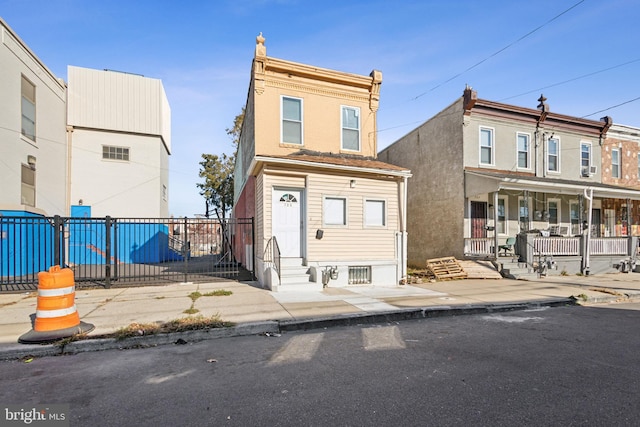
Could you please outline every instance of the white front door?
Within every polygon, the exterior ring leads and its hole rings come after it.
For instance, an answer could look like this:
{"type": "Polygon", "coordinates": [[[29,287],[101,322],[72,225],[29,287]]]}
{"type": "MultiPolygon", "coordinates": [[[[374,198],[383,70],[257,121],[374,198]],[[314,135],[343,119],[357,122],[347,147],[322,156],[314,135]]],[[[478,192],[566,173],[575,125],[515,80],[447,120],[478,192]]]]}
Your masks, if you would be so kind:
{"type": "Polygon", "coordinates": [[[301,232],[302,226],[301,217],[302,207],[302,190],[284,189],[273,189],[272,209],[272,235],[276,237],[282,257],[301,257],[301,232]]]}

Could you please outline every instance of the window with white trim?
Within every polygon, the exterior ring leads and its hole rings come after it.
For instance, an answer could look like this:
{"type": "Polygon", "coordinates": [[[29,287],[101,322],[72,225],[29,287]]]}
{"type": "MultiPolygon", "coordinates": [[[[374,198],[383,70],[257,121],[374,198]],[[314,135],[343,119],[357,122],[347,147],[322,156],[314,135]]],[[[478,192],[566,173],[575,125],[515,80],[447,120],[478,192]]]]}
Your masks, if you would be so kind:
{"type": "Polygon", "coordinates": [[[347,224],[346,219],[346,214],[347,210],[346,207],[347,203],[346,198],[342,197],[325,196],[323,200],[323,225],[339,225],[343,226],[347,224]]]}
{"type": "Polygon", "coordinates": [[[102,158],[108,160],[113,160],[128,161],[130,160],[129,155],[129,147],[123,147],[103,145],[102,158]]]}
{"type": "Polygon", "coordinates": [[[494,133],[493,129],[489,128],[484,128],[480,127],[480,164],[490,165],[494,165],[494,133]]]}
{"type": "Polygon", "coordinates": [[[517,133],[517,162],[518,168],[523,169],[529,169],[530,167],[529,161],[530,156],[529,151],[530,153],[530,135],[522,133],[517,133]]]}
{"type": "Polygon", "coordinates": [[[282,117],[281,126],[281,142],[287,144],[303,145],[303,123],[302,119],[303,115],[302,104],[302,99],[282,96],[281,117],[282,117]]]}
{"type": "Polygon", "coordinates": [[[612,177],[615,178],[620,178],[621,174],[620,167],[620,149],[614,147],[611,151],[612,165],[611,169],[612,177]]]}
{"type": "Polygon", "coordinates": [[[35,167],[26,164],[22,164],[21,173],[21,204],[34,207],[36,206],[36,172],[35,167]]]}
{"type": "Polygon", "coordinates": [[[372,227],[382,227],[386,225],[386,202],[383,200],[365,200],[365,226],[372,227]]]}
{"type": "Polygon", "coordinates": [[[581,142],[581,153],[580,158],[582,174],[584,176],[590,176],[591,158],[591,144],[586,142],[581,142]]]}
{"type": "Polygon", "coordinates": [[[550,138],[547,142],[547,171],[552,172],[560,172],[560,140],[556,138],[550,138]]]}
{"type": "Polygon", "coordinates": [[[21,134],[30,140],[35,142],[36,138],[36,90],[35,85],[22,75],[21,82],[21,134]]]}
{"type": "Polygon", "coordinates": [[[342,130],[341,135],[342,141],[341,146],[343,150],[360,151],[360,109],[356,107],[341,106],[341,128],[342,130]]]}

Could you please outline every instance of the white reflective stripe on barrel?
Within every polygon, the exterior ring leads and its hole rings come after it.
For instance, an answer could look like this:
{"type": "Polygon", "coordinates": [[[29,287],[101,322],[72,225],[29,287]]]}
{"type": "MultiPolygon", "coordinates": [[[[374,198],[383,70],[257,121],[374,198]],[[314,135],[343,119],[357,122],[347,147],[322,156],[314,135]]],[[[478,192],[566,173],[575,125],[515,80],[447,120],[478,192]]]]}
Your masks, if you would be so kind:
{"type": "Polygon", "coordinates": [[[69,287],[53,289],[38,289],[38,296],[48,297],[61,296],[71,294],[75,292],[75,286],[71,286],[69,287]]]}
{"type": "Polygon", "coordinates": [[[50,310],[36,310],[36,317],[41,318],[50,318],[67,316],[76,312],[76,308],[75,304],[71,307],[62,309],[50,310]]]}

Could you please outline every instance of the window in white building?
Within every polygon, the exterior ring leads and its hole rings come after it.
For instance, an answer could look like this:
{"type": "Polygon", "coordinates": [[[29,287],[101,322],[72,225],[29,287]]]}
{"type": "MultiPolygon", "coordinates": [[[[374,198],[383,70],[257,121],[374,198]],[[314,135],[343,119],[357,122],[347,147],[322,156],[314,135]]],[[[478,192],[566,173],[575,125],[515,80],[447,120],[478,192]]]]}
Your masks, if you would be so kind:
{"type": "Polygon", "coordinates": [[[102,156],[103,159],[113,160],[128,161],[130,160],[129,153],[129,148],[123,147],[103,145],[103,149],[102,156]]]}
{"type": "Polygon", "coordinates": [[[21,173],[21,204],[34,207],[36,206],[36,171],[34,167],[30,165],[22,164],[21,173]]]}
{"type": "Polygon", "coordinates": [[[36,86],[23,76],[22,75],[21,84],[21,134],[30,140],[35,142],[36,138],[36,86]]]}

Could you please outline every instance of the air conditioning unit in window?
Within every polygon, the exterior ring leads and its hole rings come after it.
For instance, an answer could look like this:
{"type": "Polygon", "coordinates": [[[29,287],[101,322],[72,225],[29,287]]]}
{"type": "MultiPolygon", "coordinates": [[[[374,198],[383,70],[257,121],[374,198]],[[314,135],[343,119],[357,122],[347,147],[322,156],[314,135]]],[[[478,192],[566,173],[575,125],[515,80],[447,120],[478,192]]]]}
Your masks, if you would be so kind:
{"type": "Polygon", "coordinates": [[[589,177],[592,175],[596,174],[597,170],[597,167],[595,166],[591,166],[589,167],[582,167],[581,170],[581,176],[584,177],[589,177]]]}
{"type": "Polygon", "coordinates": [[[597,173],[597,166],[590,166],[590,174],[593,175],[597,173]]]}

